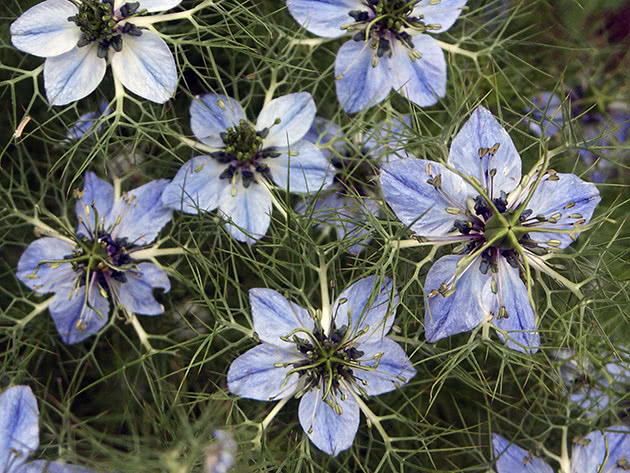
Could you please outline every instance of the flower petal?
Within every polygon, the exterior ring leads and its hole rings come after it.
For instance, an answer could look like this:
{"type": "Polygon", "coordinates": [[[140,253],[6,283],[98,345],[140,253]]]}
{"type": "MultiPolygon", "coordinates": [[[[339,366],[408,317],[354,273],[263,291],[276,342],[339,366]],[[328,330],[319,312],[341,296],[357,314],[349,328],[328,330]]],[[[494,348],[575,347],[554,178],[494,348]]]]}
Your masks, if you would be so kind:
{"type": "Polygon", "coordinates": [[[282,154],[278,157],[267,159],[265,162],[269,167],[273,181],[277,186],[290,192],[313,193],[332,184],[334,176],[332,166],[321,150],[309,141],[302,140],[287,148],[276,150],[282,154]]]}
{"type": "Polygon", "coordinates": [[[75,204],[75,211],[78,221],[77,232],[85,236],[89,236],[94,234],[96,218],[100,223],[108,216],[114,203],[114,193],[113,186],[109,183],[99,178],[94,172],[86,172],[82,194],[75,204]],[[93,203],[95,208],[91,208],[93,203]]]}
{"type": "Polygon", "coordinates": [[[450,232],[457,220],[467,220],[465,215],[467,198],[476,196],[477,192],[460,177],[440,164],[432,161],[413,159],[406,159],[387,163],[381,168],[380,181],[385,200],[392,209],[398,218],[414,232],[425,237],[443,236],[450,232]],[[436,177],[440,191],[436,188],[435,181],[436,177]]]}
{"type": "MultiPolygon", "coordinates": [[[[149,12],[156,12],[163,11],[171,9],[180,4],[183,0],[136,0],[140,2],[139,10],[145,9],[149,12]]],[[[128,0],[117,0],[124,4],[128,0]]]]}
{"type": "Polygon", "coordinates": [[[137,272],[135,269],[125,273],[127,281],[121,284],[119,292],[120,301],[128,310],[134,313],[146,315],[161,315],[164,311],[164,307],[156,301],[153,295],[153,289],[160,288],[165,293],[170,290],[170,282],[167,274],[155,264],[149,263],[139,263],[137,272]]]}
{"type": "Polygon", "coordinates": [[[36,399],[30,387],[26,386],[14,386],[5,390],[0,396],[0,471],[17,471],[19,467],[39,445],[39,413],[36,399]]]}
{"type": "Polygon", "coordinates": [[[421,34],[413,37],[414,49],[422,57],[413,60],[409,57],[410,52],[407,47],[398,42],[392,44],[393,53],[392,60],[392,87],[403,96],[419,106],[424,107],[434,105],[440,98],[445,96],[447,76],[446,65],[444,54],[436,41],[428,35],[421,34]]]}
{"type": "Polygon", "coordinates": [[[552,468],[545,462],[538,457],[530,455],[530,453],[519,447],[510,443],[504,438],[497,434],[492,434],[493,451],[496,458],[496,467],[497,473],[553,473],[552,468]]]}
{"type": "Polygon", "coordinates": [[[144,98],[157,103],[164,103],[172,97],[177,85],[177,70],[173,56],[167,44],[158,34],[148,30],[142,30],[142,36],[135,37],[128,34],[124,36],[122,51],[112,53],[111,58],[111,63],[114,76],[130,91],[144,98]]]}
{"type": "MultiPolygon", "coordinates": [[[[363,380],[367,383],[364,387],[368,395],[378,395],[392,391],[405,384],[416,375],[416,371],[403,349],[395,341],[385,337],[377,341],[368,343],[363,343],[356,348],[365,353],[360,359],[365,360],[372,358],[376,355],[382,353],[376,369],[373,371],[356,369],[353,372],[354,376],[363,380]]],[[[362,362],[362,366],[375,366],[377,362],[373,360],[368,362],[362,362]]]]}
{"type": "Polygon", "coordinates": [[[106,61],[98,57],[96,43],[80,48],[76,47],[67,52],[57,56],[47,58],[44,64],[44,81],[47,98],[51,105],[65,105],[85,97],[94,91],[103,79],[106,69],[106,61]]]}
{"type": "Polygon", "coordinates": [[[198,156],[185,163],[179,170],[173,180],[166,186],[162,196],[162,201],[165,206],[190,214],[197,214],[201,211],[211,211],[218,207],[221,197],[231,185],[230,179],[220,179],[220,175],[226,168],[226,164],[221,164],[209,156],[198,156]]]}
{"type": "Polygon", "coordinates": [[[241,120],[246,120],[246,114],[239,102],[230,97],[222,95],[209,93],[197,96],[190,105],[191,128],[195,137],[203,143],[213,147],[223,147],[224,143],[220,135],[228,129],[239,125],[241,120]]]}
{"type": "Polygon", "coordinates": [[[249,350],[233,361],[229,368],[227,376],[228,388],[230,392],[242,397],[264,401],[276,400],[291,396],[296,391],[299,378],[298,373],[293,373],[287,379],[287,375],[293,366],[276,367],[276,364],[298,362],[304,359],[296,350],[290,351],[264,343],[249,350]]]}
{"type": "Polygon", "coordinates": [[[345,112],[354,113],[377,104],[384,100],[388,95],[392,86],[392,68],[391,59],[384,56],[379,59],[376,67],[372,67],[372,58],[375,53],[366,42],[350,40],[343,44],[337,54],[335,62],[336,91],[338,99],[345,112]]]}
{"type": "MultiPolygon", "coordinates": [[[[332,121],[318,117],[316,117],[308,131],[303,138],[304,139],[316,145],[324,145],[333,142],[333,147],[337,149],[340,147],[345,147],[344,135],[340,128],[332,121]]],[[[327,150],[326,153],[331,154],[327,150]]]]}
{"type": "Polygon", "coordinates": [[[94,473],[93,471],[86,468],[65,463],[57,462],[50,462],[46,460],[37,460],[24,464],[20,470],[14,473],[94,473]]]}
{"type": "MultiPolygon", "coordinates": [[[[590,220],[597,205],[601,199],[598,189],[594,184],[587,182],[572,174],[556,173],[553,178],[545,177],[535,191],[527,207],[532,210],[534,216],[541,215],[545,216],[549,221],[535,225],[535,229],[570,230],[580,227],[575,222],[583,222],[579,225],[587,224],[590,220]],[[550,222],[550,218],[558,222],[554,224],[550,222]]],[[[533,231],[529,233],[531,239],[543,246],[561,248],[567,248],[581,232],[565,233],[550,233],[533,231]],[[548,245],[548,240],[556,240],[561,244],[548,245]]]]}
{"type": "Polygon", "coordinates": [[[348,317],[351,318],[351,328],[354,334],[362,328],[369,328],[366,334],[360,337],[358,343],[369,343],[378,341],[389,332],[393,324],[399,299],[396,289],[389,278],[381,279],[375,276],[369,276],[354,283],[343,291],[338,297],[332,308],[332,312],[337,327],[349,324],[348,317]]]}
{"type": "Polygon", "coordinates": [[[489,282],[490,274],[482,274],[479,268],[481,259],[477,258],[457,280],[455,292],[445,297],[440,294],[431,297],[432,291],[438,291],[443,284],[449,284],[456,272],[456,266],[463,256],[448,255],[439,259],[430,269],[426,277],[424,287],[427,300],[425,304],[425,336],[427,341],[432,343],[449,336],[471,330],[482,322],[490,314],[484,311],[484,303],[493,300],[489,282]]]}
{"type": "Polygon", "coordinates": [[[322,400],[322,391],[317,389],[306,392],[300,402],[298,416],[303,429],[316,447],[330,455],[335,456],[344,450],[350,448],[356,435],[360,419],[360,410],[351,394],[347,394],[346,399],[342,401],[340,395],[336,396],[335,402],[341,406],[341,414],[337,414],[327,403],[322,400]]]}
{"type": "Polygon", "coordinates": [[[227,228],[232,237],[239,241],[253,244],[259,239],[263,237],[267,230],[271,219],[272,205],[271,196],[263,184],[253,182],[245,189],[238,179],[234,188],[237,192],[233,195],[231,186],[224,191],[219,204],[219,208],[225,219],[229,220],[227,228]]]}
{"type": "Polygon", "coordinates": [[[415,7],[411,15],[415,17],[422,15],[424,24],[441,25],[436,29],[431,29],[431,33],[440,33],[449,29],[455,22],[460,15],[463,7],[467,2],[467,0],[440,0],[437,2],[419,2],[420,4],[415,7]]]}
{"type": "Polygon", "coordinates": [[[70,263],[63,263],[56,267],[57,263],[39,264],[43,261],[63,260],[66,256],[74,254],[75,246],[67,241],[51,237],[45,237],[34,241],[28,246],[18,261],[17,272],[17,278],[28,287],[40,293],[55,292],[58,288],[77,277],[70,263]]]}
{"type": "Polygon", "coordinates": [[[361,10],[365,8],[360,0],[287,0],[287,6],[290,13],[299,24],[310,32],[319,36],[334,38],[343,35],[346,31],[341,29],[341,26],[355,22],[353,18],[349,16],[349,12],[353,10],[361,10]]]}
{"type": "Polygon", "coordinates": [[[585,436],[584,442],[574,444],[571,457],[571,473],[621,473],[625,470],[617,465],[623,455],[629,461],[630,449],[630,430],[629,426],[618,425],[608,428],[611,430],[623,431],[619,433],[594,431],[585,436]]]}
{"type": "Polygon", "coordinates": [[[52,57],[68,52],[76,46],[81,36],[81,29],[73,22],[67,19],[77,14],[78,10],[73,4],[66,0],[47,0],[30,8],[11,24],[10,29],[12,43],[18,49],[27,53],[42,57],[52,57]]]}
{"type": "Polygon", "coordinates": [[[114,238],[126,238],[128,242],[137,245],[145,245],[154,241],[164,225],[172,219],[172,210],[164,206],[162,202],[162,193],[169,182],[166,178],[149,182],[128,192],[115,202],[111,211],[106,220],[105,228],[113,228],[110,235],[114,238]]]}
{"type": "Polygon", "coordinates": [[[312,333],[314,326],[314,322],[306,309],[288,300],[278,292],[270,289],[254,288],[249,291],[249,297],[252,310],[253,326],[261,341],[279,347],[287,349],[295,346],[295,344],[282,341],[279,337],[284,337],[300,327],[312,333]]]}
{"type": "Polygon", "coordinates": [[[263,148],[274,147],[291,147],[304,137],[311,126],[315,117],[316,107],[313,99],[310,93],[303,92],[286,95],[275,99],[264,106],[257,119],[256,130],[261,131],[268,128],[268,133],[263,142],[263,148]],[[276,120],[281,120],[277,125],[276,120]]]}

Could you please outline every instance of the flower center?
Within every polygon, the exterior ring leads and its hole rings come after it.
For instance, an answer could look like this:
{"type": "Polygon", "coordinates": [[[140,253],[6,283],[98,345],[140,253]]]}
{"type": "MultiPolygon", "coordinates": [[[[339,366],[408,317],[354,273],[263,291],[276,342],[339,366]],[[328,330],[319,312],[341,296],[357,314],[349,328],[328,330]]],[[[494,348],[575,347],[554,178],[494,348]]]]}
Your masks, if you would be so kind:
{"type": "Polygon", "coordinates": [[[337,185],[339,192],[345,195],[359,195],[364,197],[372,194],[376,184],[375,183],[379,168],[370,158],[365,149],[361,149],[358,153],[354,148],[347,147],[342,157],[335,157],[330,161],[336,170],[334,181],[337,185]]]}
{"type": "Polygon", "coordinates": [[[129,244],[126,239],[113,239],[109,233],[100,232],[96,239],[92,240],[80,234],[76,236],[80,244],[76,251],[66,257],[72,264],[74,270],[84,274],[81,285],[85,283],[86,279],[94,277],[103,289],[107,290],[111,279],[124,283],[127,279],[125,274],[130,268],[133,261],[129,253],[133,246],[129,244]]]}

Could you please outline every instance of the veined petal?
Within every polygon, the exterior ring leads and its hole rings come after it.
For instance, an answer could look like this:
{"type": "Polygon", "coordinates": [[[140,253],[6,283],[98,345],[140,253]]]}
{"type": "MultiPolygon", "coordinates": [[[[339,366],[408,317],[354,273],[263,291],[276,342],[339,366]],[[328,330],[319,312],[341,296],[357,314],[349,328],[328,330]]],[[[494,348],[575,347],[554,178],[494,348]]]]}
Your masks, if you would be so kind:
{"type": "Polygon", "coordinates": [[[112,238],[127,238],[128,242],[137,245],[145,245],[154,241],[164,225],[172,219],[172,210],[164,206],[162,202],[162,193],[169,182],[166,178],[149,182],[128,192],[115,202],[113,207],[106,220],[105,229],[111,229],[112,238]]]}
{"type": "Polygon", "coordinates": [[[433,105],[446,94],[446,82],[447,78],[446,63],[443,52],[436,41],[428,35],[421,34],[413,37],[414,49],[421,57],[412,59],[410,50],[399,42],[392,42],[393,55],[392,60],[392,87],[403,96],[419,106],[424,107],[433,105]]]}
{"type": "Polygon", "coordinates": [[[378,341],[389,332],[393,323],[399,299],[396,289],[389,278],[380,279],[375,276],[369,276],[354,283],[343,291],[338,297],[332,308],[332,313],[335,317],[336,326],[350,325],[353,333],[367,327],[367,333],[359,338],[357,343],[369,343],[378,341]]]}
{"type": "Polygon", "coordinates": [[[220,179],[221,173],[225,171],[227,165],[219,163],[209,156],[198,156],[185,163],[179,170],[171,182],[166,186],[162,196],[162,202],[167,207],[190,214],[197,214],[201,211],[211,211],[218,207],[221,197],[231,185],[230,179],[220,179]]]}
{"type": "Polygon", "coordinates": [[[521,179],[521,159],[508,133],[488,110],[479,105],[474,111],[452,141],[448,159],[448,163],[464,175],[475,177],[483,187],[489,190],[491,198],[499,198],[501,191],[508,193],[518,185],[521,179]],[[491,169],[496,169],[496,174],[492,179],[490,175],[491,169]],[[480,154],[485,151],[481,159],[480,154]]]}
{"type": "MultiPolygon", "coordinates": [[[[306,309],[288,300],[278,292],[270,289],[260,288],[254,288],[249,291],[249,297],[252,310],[253,326],[261,341],[284,349],[294,348],[295,344],[282,341],[279,337],[285,337],[295,330],[301,328],[313,332],[314,322],[306,309]]],[[[303,338],[303,334],[297,334],[303,338]]]]}
{"type": "Polygon", "coordinates": [[[38,421],[39,413],[36,399],[29,386],[14,386],[5,390],[0,396],[0,471],[5,472],[18,471],[19,467],[39,445],[39,432],[38,421]]]}
{"type": "Polygon", "coordinates": [[[75,211],[78,221],[77,233],[89,236],[95,232],[95,222],[97,217],[99,224],[104,221],[111,211],[114,201],[114,193],[113,186],[109,183],[101,179],[94,173],[90,171],[86,173],[82,191],[82,195],[75,204],[75,211]],[[91,208],[93,203],[95,208],[91,208]]]}
{"type": "Polygon", "coordinates": [[[34,460],[36,461],[29,462],[23,465],[19,471],[15,471],[15,473],[94,473],[93,470],[78,466],[59,462],[52,462],[45,460],[34,460]]]}
{"type": "Polygon", "coordinates": [[[504,438],[497,434],[492,434],[493,451],[496,458],[496,465],[497,473],[553,473],[552,468],[545,462],[538,457],[530,455],[530,453],[519,447],[510,443],[504,438]]]}
{"type": "MultiPolygon", "coordinates": [[[[300,402],[298,416],[303,429],[316,447],[330,455],[334,456],[351,447],[358,428],[360,417],[359,408],[351,394],[346,394],[346,399],[342,401],[338,394],[334,400],[341,408],[340,414],[334,411],[322,398],[323,392],[319,389],[306,392],[300,402]]],[[[332,391],[329,395],[333,395],[332,391]]]]}
{"type": "Polygon", "coordinates": [[[47,58],[44,64],[44,81],[47,98],[51,105],[65,105],[85,97],[95,90],[102,80],[106,70],[106,61],[98,57],[96,43],[80,48],[76,47],[67,52],[57,56],[47,58]]]}
{"type": "MultiPolygon", "coordinates": [[[[168,10],[177,6],[183,1],[181,0],[136,0],[140,2],[139,10],[146,9],[149,13],[168,10]]],[[[127,0],[117,0],[122,4],[126,3],[127,0]]]]}
{"type": "Polygon", "coordinates": [[[288,148],[276,149],[281,153],[279,157],[267,159],[265,162],[269,167],[273,181],[279,187],[292,192],[313,193],[332,184],[334,175],[330,162],[319,148],[307,140],[301,140],[288,148]]]}
{"type": "MultiPolygon", "coordinates": [[[[535,229],[566,230],[573,230],[589,222],[597,205],[601,199],[598,189],[594,184],[587,182],[572,174],[557,173],[553,176],[543,177],[542,181],[536,189],[527,207],[533,211],[533,216],[543,215],[548,221],[535,224],[535,229]]],[[[533,231],[529,233],[531,239],[543,246],[561,248],[567,248],[581,232],[563,233],[550,233],[533,231]],[[555,240],[561,244],[548,245],[548,240],[555,240]]]]}
{"type": "Polygon", "coordinates": [[[379,58],[376,67],[372,67],[372,58],[375,53],[365,41],[357,41],[351,40],[343,44],[337,54],[335,62],[335,72],[337,97],[345,112],[354,113],[377,104],[384,100],[388,95],[392,87],[392,68],[391,59],[384,56],[379,58]]]}
{"type": "Polygon", "coordinates": [[[195,137],[203,143],[213,147],[224,147],[224,143],[220,136],[224,132],[229,128],[237,126],[241,120],[246,120],[246,114],[239,102],[230,97],[209,93],[198,96],[192,103],[190,107],[191,124],[191,128],[195,137]]]}
{"type": "Polygon", "coordinates": [[[455,22],[462,12],[462,8],[467,2],[467,0],[439,0],[437,3],[429,0],[421,0],[415,7],[411,15],[415,17],[421,15],[423,16],[423,22],[426,24],[439,25],[439,29],[432,29],[430,33],[440,33],[449,29],[455,22]]]}
{"type": "Polygon", "coordinates": [[[395,390],[402,385],[407,384],[411,378],[415,377],[416,371],[403,349],[395,341],[385,337],[377,341],[368,343],[363,343],[357,348],[364,353],[360,360],[368,360],[378,354],[382,354],[377,365],[375,360],[360,363],[364,366],[376,367],[373,371],[357,369],[353,370],[353,375],[367,382],[364,387],[368,395],[378,395],[395,390]]]}
{"type": "Polygon", "coordinates": [[[125,274],[127,281],[121,284],[119,291],[120,302],[130,311],[138,314],[149,315],[161,315],[164,311],[164,307],[156,301],[153,295],[153,289],[157,288],[162,289],[166,294],[170,289],[170,282],[167,274],[155,264],[149,263],[139,263],[137,268],[126,272],[125,274]]]}
{"type": "Polygon", "coordinates": [[[413,159],[393,161],[382,166],[380,177],[381,185],[385,200],[390,206],[398,218],[414,232],[422,236],[428,237],[445,235],[452,230],[457,220],[467,220],[466,213],[466,198],[476,196],[477,192],[460,177],[440,164],[432,161],[413,159]]]}
{"type": "Polygon", "coordinates": [[[138,37],[124,34],[122,51],[112,53],[111,58],[111,63],[114,76],[128,89],[141,97],[157,103],[164,103],[172,97],[177,85],[177,70],[173,56],[167,44],[158,34],[148,30],[142,30],[142,35],[138,37]]]}
{"type": "Polygon", "coordinates": [[[264,138],[263,147],[291,147],[304,137],[311,126],[315,117],[316,107],[313,99],[310,93],[302,92],[285,95],[275,99],[264,106],[257,119],[256,130],[261,131],[268,128],[268,135],[264,138]],[[281,120],[277,125],[276,120],[281,120]]]}
{"type": "Polygon", "coordinates": [[[249,350],[233,361],[229,368],[227,376],[228,388],[230,392],[242,397],[264,401],[276,400],[291,396],[296,391],[299,378],[297,372],[287,376],[293,366],[277,367],[276,364],[291,363],[303,361],[304,357],[295,350],[290,351],[264,343],[249,350]]]}
{"type": "Polygon", "coordinates": [[[365,8],[360,0],[287,0],[287,6],[290,13],[299,24],[310,32],[319,36],[333,38],[343,35],[346,31],[341,29],[341,26],[355,22],[353,18],[349,16],[349,12],[353,10],[360,10],[365,8]]]}
{"type": "Polygon", "coordinates": [[[68,18],[77,14],[78,10],[73,4],[66,0],[47,0],[30,8],[11,24],[10,29],[12,43],[18,49],[27,53],[42,57],[48,57],[57,56],[69,51],[75,47],[81,37],[81,30],[75,23],[68,20],[68,18]]]}
{"type": "Polygon", "coordinates": [[[265,235],[271,219],[272,205],[271,196],[263,184],[252,182],[247,189],[242,187],[240,175],[233,187],[231,186],[225,189],[219,203],[219,208],[224,218],[228,221],[227,230],[236,240],[252,244],[265,235]],[[235,193],[231,193],[233,189],[237,189],[235,193]]]}
{"type": "Polygon", "coordinates": [[[42,261],[63,261],[66,256],[72,255],[75,246],[64,240],[51,237],[45,237],[34,241],[28,246],[18,261],[17,272],[18,279],[28,287],[40,293],[54,292],[59,288],[74,279],[76,275],[70,263],[42,263],[42,261]]]}
{"type": "Polygon", "coordinates": [[[455,292],[445,297],[441,294],[431,295],[432,291],[439,291],[443,283],[449,285],[455,275],[457,264],[464,256],[448,255],[439,259],[430,269],[426,277],[424,286],[426,298],[425,307],[425,337],[428,342],[432,343],[449,336],[460,333],[470,331],[488,317],[489,313],[484,310],[484,301],[492,300],[493,295],[489,285],[490,271],[484,275],[480,270],[481,258],[477,258],[457,280],[455,292]]]}
{"type": "Polygon", "coordinates": [[[629,461],[630,449],[630,427],[622,425],[618,425],[608,428],[612,430],[622,431],[618,433],[609,432],[593,431],[584,438],[584,442],[574,444],[571,457],[571,473],[623,473],[624,469],[617,465],[623,455],[629,461]]]}

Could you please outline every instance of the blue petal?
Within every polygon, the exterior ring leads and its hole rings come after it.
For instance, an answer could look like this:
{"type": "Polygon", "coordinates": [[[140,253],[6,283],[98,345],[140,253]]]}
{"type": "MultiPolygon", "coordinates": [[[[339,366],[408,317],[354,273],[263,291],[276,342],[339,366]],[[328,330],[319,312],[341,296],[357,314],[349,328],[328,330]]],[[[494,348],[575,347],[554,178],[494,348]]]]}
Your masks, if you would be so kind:
{"type": "Polygon", "coordinates": [[[240,175],[233,188],[229,187],[224,191],[219,204],[219,208],[223,216],[228,221],[227,230],[235,240],[253,244],[259,239],[263,237],[267,230],[271,219],[272,205],[271,197],[264,185],[257,182],[252,182],[247,189],[241,185],[240,175]],[[231,193],[234,188],[236,193],[231,193]]]}
{"type": "Polygon", "coordinates": [[[81,197],[75,204],[75,211],[78,221],[77,232],[86,236],[90,236],[94,234],[95,224],[97,218],[99,225],[108,216],[114,203],[114,193],[113,186],[109,183],[97,177],[92,171],[86,173],[81,197]],[[93,202],[96,211],[91,207],[93,202]]]}
{"type": "Polygon", "coordinates": [[[167,44],[157,33],[144,29],[141,36],[135,37],[128,34],[124,35],[122,51],[112,53],[111,60],[113,74],[128,90],[144,98],[156,103],[164,103],[172,97],[176,89],[178,74],[173,56],[167,44]]]}
{"type": "Polygon", "coordinates": [[[484,188],[488,189],[492,198],[499,198],[501,191],[508,193],[518,185],[521,179],[521,159],[509,135],[492,114],[483,107],[479,105],[452,141],[448,159],[448,163],[464,175],[475,177],[484,188]],[[486,152],[481,160],[479,156],[481,148],[489,149],[498,144],[498,149],[494,156],[486,152]],[[492,169],[496,169],[496,176],[491,179],[489,174],[492,169]],[[490,188],[490,179],[494,185],[490,188]]]}
{"type": "Polygon", "coordinates": [[[38,421],[39,413],[36,399],[29,386],[15,386],[7,389],[0,395],[0,471],[5,472],[15,471],[39,445],[39,434],[38,421]]]}
{"type": "Polygon", "coordinates": [[[430,269],[426,277],[424,287],[427,300],[425,307],[425,336],[427,341],[431,343],[452,335],[469,331],[478,325],[489,316],[489,312],[484,309],[494,298],[490,288],[490,271],[485,275],[480,272],[480,265],[481,259],[477,258],[457,280],[455,293],[445,296],[439,294],[431,296],[432,291],[438,291],[443,284],[449,284],[455,274],[457,264],[463,256],[448,255],[439,259],[430,269]]]}
{"type": "Polygon", "coordinates": [[[387,163],[381,169],[380,180],[384,198],[400,220],[414,232],[422,236],[428,237],[445,235],[453,229],[456,220],[466,220],[466,199],[477,195],[476,191],[457,175],[447,169],[443,165],[431,161],[412,159],[406,159],[387,163]],[[440,176],[440,191],[427,181],[436,177],[440,176]],[[460,213],[452,213],[459,209],[460,213]]]}
{"type": "Polygon", "coordinates": [[[67,256],[72,254],[75,249],[74,245],[64,240],[50,237],[45,237],[34,241],[28,246],[18,261],[17,272],[17,278],[29,288],[41,293],[55,292],[58,288],[77,277],[70,263],[63,263],[56,267],[54,263],[43,264],[38,267],[41,261],[62,260],[67,256]]]}
{"type": "Polygon", "coordinates": [[[97,52],[98,45],[94,44],[80,48],[76,47],[69,51],[60,55],[47,58],[44,64],[44,81],[47,98],[51,105],[65,105],[85,97],[94,91],[103,79],[106,69],[106,61],[98,57],[97,52]]]}
{"type": "Polygon", "coordinates": [[[359,425],[360,413],[358,406],[351,395],[347,394],[343,402],[338,394],[335,400],[341,407],[342,411],[339,415],[326,403],[322,399],[322,390],[316,389],[307,392],[300,402],[298,414],[301,426],[315,446],[330,455],[334,456],[351,447],[359,425]]]}
{"type": "MultiPolygon", "coordinates": [[[[579,225],[584,225],[589,222],[597,205],[601,199],[598,189],[594,184],[586,182],[572,174],[556,173],[558,180],[551,180],[547,177],[543,178],[541,184],[536,188],[527,208],[532,210],[534,216],[543,215],[548,219],[554,216],[558,218],[557,223],[546,222],[534,225],[536,229],[571,230],[575,228],[575,222],[584,221],[579,225]]],[[[549,247],[546,242],[550,240],[559,240],[561,244],[553,247],[566,248],[579,236],[580,232],[566,233],[549,233],[533,231],[529,233],[530,238],[543,246],[549,247]]]]}
{"type": "Polygon", "coordinates": [[[531,100],[534,108],[528,107],[526,111],[531,113],[530,118],[528,122],[530,130],[537,136],[553,136],[558,135],[564,122],[562,106],[562,101],[558,95],[548,92],[544,92],[534,96],[531,100]]]}
{"type": "Polygon", "coordinates": [[[369,276],[354,283],[340,294],[332,308],[337,328],[348,324],[354,333],[365,327],[369,327],[367,333],[361,336],[357,343],[369,343],[378,341],[389,332],[394,321],[396,309],[399,301],[398,294],[390,278],[381,279],[375,276],[369,276]],[[351,320],[349,325],[349,316],[351,320]]]}
{"type": "Polygon", "coordinates": [[[610,430],[617,430],[623,432],[618,433],[594,431],[585,436],[585,442],[574,444],[571,457],[571,473],[623,473],[623,469],[617,465],[621,457],[625,456],[626,460],[630,460],[630,427],[621,425],[609,427],[610,430]]]}
{"type": "Polygon", "coordinates": [[[497,473],[554,473],[550,466],[538,457],[530,455],[527,451],[515,445],[511,444],[504,438],[497,434],[492,434],[493,451],[496,458],[496,465],[497,473]]]}
{"type": "Polygon", "coordinates": [[[164,225],[172,219],[172,210],[164,206],[162,202],[162,194],[169,181],[164,179],[151,181],[130,191],[117,200],[106,220],[105,228],[111,229],[111,237],[116,238],[127,238],[128,242],[137,245],[145,245],[154,241],[164,225]],[[116,222],[120,216],[120,222],[116,222]]]}
{"type": "Polygon", "coordinates": [[[225,171],[227,165],[218,163],[215,159],[208,156],[199,156],[190,160],[181,167],[172,181],[166,187],[162,196],[162,202],[167,207],[191,214],[197,214],[201,211],[211,211],[218,207],[221,197],[231,185],[230,179],[220,179],[221,173],[225,171]]]}
{"type": "Polygon", "coordinates": [[[428,35],[421,34],[413,37],[414,48],[416,52],[420,54],[421,58],[412,60],[409,55],[408,47],[399,42],[392,42],[393,55],[392,60],[392,87],[403,96],[419,106],[424,107],[434,105],[440,98],[445,96],[447,76],[444,54],[436,41],[428,35]]]}
{"type": "Polygon", "coordinates": [[[224,132],[228,129],[239,125],[241,120],[246,120],[245,112],[239,102],[227,96],[209,93],[196,97],[190,106],[191,128],[195,137],[203,143],[213,147],[223,147],[224,143],[220,136],[224,132]]]}
{"type": "Polygon", "coordinates": [[[228,370],[227,381],[229,391],[241,397],[265,401],[275,400],[289,397],[296,391],[299,378],[296,372],[287,377],[293,366],[276,367],[276,364],[297,362],[304,361],[304,357],[295,350],[290,351],[264,343],[249,350],[232,362],[228,370]]]}
{"type": "Polygon", "coordinates": [[[289,148],[277,149],[282,155],[265,161],[271,172],[272,179],[277,186],[292,192],[313,193],[333,183],[334,172],[329,161],[318,147],[306,140],[301,140],[289,148]]]}
{"type": "Polygon", "coordinates": [[[92,470],[82,467],[59,462],[51,462],[44,460],[37,460],[23,465],[20,470],[14,473],[94,473],[92,470]]]}
{"type": "Polygon", "coordinates": [[[424,24],[441,25],[436,29],[432,29],[430,33],[440,33],[449,29],[455,22],[462,12],[462,7],[467,4],[467,0],[440,0],[437,2],[420,2],[414,9],[410,16],[416,17],[422,15],[424,24]]]}
{"type": "Polygon", "coordinates": [[[81,37],[81,30],[75,23],[68,21],[68,17],[75,16],[79,12],[74,5],[66,0],[47,0],[30,8],[11,24],[10,29],[12,43],[17,49],[37,56],[46,57],[58,56],[69,51],[75,47],[81,37]]]}
{"type": "Polygon", "coordinates": [[[316,117],[308,131],[304,137],[304,139],[314,144],[322,146],[331,143],[334,148],[340,148],[345,147],[346,144],[344,139],[344,135],[340,128],[333,122],[319,117],[316,117]]]}
{"type": "MultiPolygon", "coordinates": [[[[295,344],[282,341],[279,337],[285,337],[295,330],[301,328],[313,332],[314,323],[307,310],[296,304],[289,301],[279,293],[271,289],[255,288],[249,291],[249,297],[252,310],[253,326],[261,341],[286,349],[296,346],[295,344]]],[[[304,334],[297,334],[304,339],[304,334]]]]}
{"type": "Polygon", "coordinates": [[[353,10],[361,10],[365,8],[360,0],[287,0],[287,6],[290,13],[294,19],[310,32],[319,36],[335,38],[342,35],[346,32],[340,27],[354,22],[353,18],[349,16],[349,12],[353,10]]]}
{"type": "MultiPolygon", "coordinates": [[[[383,353],[377,366],[374,371],[355,369],[353,371],[354,376],[363,380],[367,383],[364,387],[368,395],[378,395],[395,390],[402,385],[407,384],[411,378],[415,377],[416,371],[403,349],[397,343],[390,339],[383,338],[378,341],[362,344],[357,348],[365,354],[360,359],[365,360],[372,358],[377,354],[383,353]]],[[[361,363],[362,365],[375,367],[375,361],[361,363]]]]}
{"type": "MultiPolygon", "coordinates": [[[[496,283],[497,293],[492,311],[495,315],[493,322],[500,329],[508,332],[507,346],[512,349],[528,353],[536,353],[540,344],[540,337],[536,329],[534,312],[528,298],[527,288],[520,278],[519,270],[510,266],[503,257],[499,257],[496,276],[496,283]],[[497,318],[501,307],[506,309],[507,318],[497,318]]],[[[505,339],[503,335],[499,334],[500,338],[505,339]]]]}
{"type": "Polygon", "coordinates": [[[379,59],[376,67],[372,67],[372,58],[376,52],[363,41],[355,41],[351,40],[343,44],[337,54],[335,64],[336,89],[338,100],[345,112],[354,113],[377,104],[384,100],[388,95],[392,87],[392,68],[391,59],[384,56],[379,59]]]}
{"type": "Polygon", "coordinates": [[[311,126],[315,117],[316,107],[313,99],[310,93],[302,92],[285,95],[275,99],[264,106],[257,119],[256,130],[260,131],[267,129],[268,133],[263,142],[263,147],[289,147],[293,148],[296,143],[303,138],[311,126]],[[277,125],[276,120],[281,120],[277,125]]]}
{"type": "Polygon", "coordinates": [[[96,123],[101,115],[101,112],[96,111],[93,111],[82,114],[75,123],[66,133],[66,139],[70,141],[77,141],[81,139],[84,135],[88,134],[93,131],[96,123]]]}
{"type": "MultiPolygon", "coordinates": [[[[145,9],[149,12],[156,12],[163,11],[171,9],[180,4],[183,0],[136,0],[140,2],[139,10],[145,9]]],[[[120,4],[124,4],[127,0],[117,0],[120,4]]]]}
{"type": "Polygon", "coordinates": [[[138,270],[134,269],[125,273],[127,281],[121,284],[119,294],[121,303],[129,310],[134,313],[146,315],[158,315],[164,313],[164,307],[156,301],[153,295],[153,289],[162,289],[166,294],[170,289],[170,282],[167,274],[155,264],[149,263],[138,263],[138,270]]]}

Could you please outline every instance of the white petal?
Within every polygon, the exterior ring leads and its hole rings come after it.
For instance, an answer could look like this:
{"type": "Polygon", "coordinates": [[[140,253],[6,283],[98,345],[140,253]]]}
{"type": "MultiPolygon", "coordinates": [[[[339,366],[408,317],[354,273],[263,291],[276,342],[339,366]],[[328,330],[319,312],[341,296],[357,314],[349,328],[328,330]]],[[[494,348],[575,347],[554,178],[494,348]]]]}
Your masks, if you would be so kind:
{"type": "MultiPolygon", "coordinates": [[[[139,9],[140,10],[146,9],[149,12],[156,12],[168,10],[180,4],[183,0],[138,0],[140,4],[139,9]]],[[[119,0],[121,4],[125,4],[127,0],[119,0]]]]}
{"type": "Polygon", "coordinates": [[[275,99],[268,103],[261,111],[258,117],[256,125],[256,130],[260,131],[268,127],[269,133],[263,143],[263,147],[279,146],[286,147],[291,145],[302,139],[309,129],[315,117],[316,107],[312,97],[309,93],[304,92],[286,95],[275,99]],[[280,124],[275,124],[275,120],[280,120],[280,124]]]}

